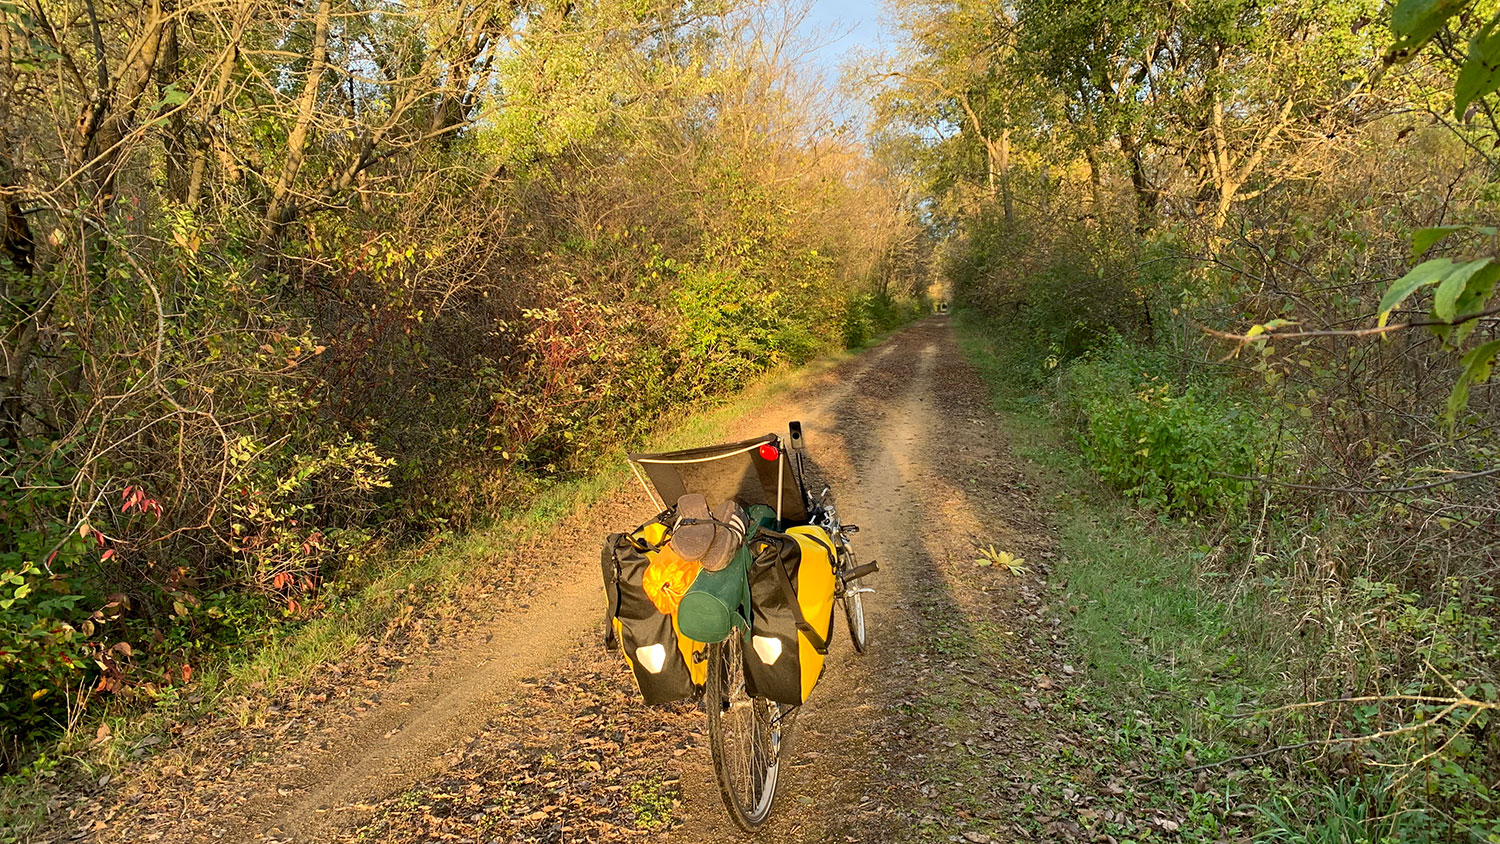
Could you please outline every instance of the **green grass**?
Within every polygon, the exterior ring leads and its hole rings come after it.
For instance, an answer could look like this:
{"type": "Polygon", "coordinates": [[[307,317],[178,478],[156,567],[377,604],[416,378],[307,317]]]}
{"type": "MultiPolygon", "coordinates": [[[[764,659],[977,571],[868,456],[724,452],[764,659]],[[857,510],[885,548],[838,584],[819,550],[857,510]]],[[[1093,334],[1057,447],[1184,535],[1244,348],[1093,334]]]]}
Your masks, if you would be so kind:
{"type": "Polygon", "coordinates": [[[1142,692],[1177,692],[1224,666],[1235,633],[1254,624],[1248,613],[1236,614],[1225,600],[1204,584],[1199,565],[1207,550],[1194,527],[1171,523],[1138,509],[1096,481],[1051,415],[1044,397],[1015,365],[1018,356],[994,341],[972,315],[962,314],[958,322],[963,350],[993,390],[995,405],[1016,455],[1041,468],[1044,493],[1050,493],[1054,527],[1062,552],[1054,567],[1053,584],[1067,583],[1064,598],[1072,620],[1070,629],[1089,659],[1093,682],[1113,696],[1133,697],[1142,692]]]}
{"type": "Polygon", "coordinates": [[[1048,375],[1022,350],[1012,348],[971,313],[960,313],[955,318],[963,351],[993,391],[994,405],[1015,455],[1032,464],[1040,498],[1050,505],[1059,552],[1049,576],[1048,605],[1061,617],[1084,678],[1077,707],[1066,707],[1062,720],[1077,734],[1094,737],[1087,752],[1037,759],[1034,775],[1046,782],[1042,795],[1083,780],[1129,779],[1122,770],[1152,777],[1115,798],[1124,821],[1106,822],[1101,830],[1122,840],[1216,841],[1229,830],[1244,829],[1253,820],[1243,807],[1268,789],[1267,771],[1212,782],[1201,791],[1174,775],[1198,763],[1235,754],[1241,740],[1232,713],[1257,696],[1272,667],[1243,646],[1258,624],[1250,611],[1233,607],[1201,567],[1206,551],[1199,527],[1168,522],[1136,508],[1096,480],[1074,446],[1073,433],[1059,428],[1047,396],[1048,375]],[[1156,816],[1180,825],[1170,832],[1150,820],[1156,816]]]}
{"type": "Polygon", "coordinates": [[[666,785],[658,778],[654,777],[632,783],[628,787],[630,808],[634,815],[637,828],[645,830],[658,830],[668,826],[673,822],[676,802],[675,789],[666,785]]]}

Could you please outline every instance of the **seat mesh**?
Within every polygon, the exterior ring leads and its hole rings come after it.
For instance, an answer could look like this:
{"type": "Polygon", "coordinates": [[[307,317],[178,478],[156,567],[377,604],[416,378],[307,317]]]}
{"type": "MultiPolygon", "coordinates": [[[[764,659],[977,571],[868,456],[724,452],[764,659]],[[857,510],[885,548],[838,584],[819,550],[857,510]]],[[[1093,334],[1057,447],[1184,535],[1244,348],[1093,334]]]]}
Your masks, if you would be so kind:
{"type": "Polygon", "coordinates": [[[745,507],[760,503],[778,510],[778,470],[781,474],[781,498],[779,510],[783,524],[805,522],[807,517],[800,481],[777,436],[770,434],[760,438],[720,445],[671,452],[631,454],[627,457],[639,466],[665,506],[671,506],[683,495],[691,493],[703,494],[711,507],[727,498],[735,498],[745,507]],[[759,454],[759,447],[767,443],[776,445],[783,455],[777,460],[767,460],[759,454]]]}

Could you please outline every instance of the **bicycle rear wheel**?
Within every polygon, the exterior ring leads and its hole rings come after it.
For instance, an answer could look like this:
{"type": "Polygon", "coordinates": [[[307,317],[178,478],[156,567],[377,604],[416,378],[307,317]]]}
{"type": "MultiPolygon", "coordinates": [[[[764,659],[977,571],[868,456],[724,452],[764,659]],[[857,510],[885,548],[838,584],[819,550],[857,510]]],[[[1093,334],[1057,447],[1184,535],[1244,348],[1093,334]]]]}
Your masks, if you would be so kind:
{"type": "Polygon", "coordinates": [[[705,707],[707,711],[710,747],[720,789],[725,805],[736,824],[746,831],[754,831],[768,820],[775,797],[783,730],[781,706],[748,694],[743,669],[741,638],[737,630],[724,642],[710,646],[708,653],[709,671],[705,688],[705,707]]]}

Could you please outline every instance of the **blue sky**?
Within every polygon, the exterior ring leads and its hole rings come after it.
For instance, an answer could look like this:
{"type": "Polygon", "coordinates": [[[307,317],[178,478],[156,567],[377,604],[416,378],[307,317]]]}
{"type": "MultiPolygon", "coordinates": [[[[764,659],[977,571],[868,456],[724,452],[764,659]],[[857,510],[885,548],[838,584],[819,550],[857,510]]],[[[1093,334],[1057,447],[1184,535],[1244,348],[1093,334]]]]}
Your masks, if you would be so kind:
{"type": "Polygon", "coordinates": [[[808,35],[815,37],[818,42],[829,42],[818,50],[816,58],[821,66],[835,73],[849,50],[856,47],[872,50],[879,46],[882,38],[887,42],[892,41],[892,33],[883,33],[880,19],[883,14],[882,0],[815,0],[804,29],[808,35]]]}

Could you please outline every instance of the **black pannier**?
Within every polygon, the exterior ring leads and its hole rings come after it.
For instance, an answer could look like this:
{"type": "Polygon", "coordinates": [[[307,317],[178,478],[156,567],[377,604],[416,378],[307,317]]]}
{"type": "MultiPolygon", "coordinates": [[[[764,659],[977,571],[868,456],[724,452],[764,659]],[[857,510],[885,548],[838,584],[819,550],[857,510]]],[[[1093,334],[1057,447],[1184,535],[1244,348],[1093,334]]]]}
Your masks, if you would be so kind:
{"type": "Polygon", "coordinates": [[[694,654],[703,647],[679,636],[672,616],[662,613],[643,590],[642,580],[665,534],[665,526],[653,521],[630,534],[612,534],[605,541],[601,562],[608,603],[607,614],[613,634],[632,669],[646,703],[655,704],[696,697],[706,673],[706,664],[694,661],[694,654]]]}

